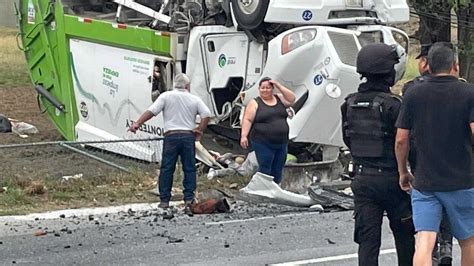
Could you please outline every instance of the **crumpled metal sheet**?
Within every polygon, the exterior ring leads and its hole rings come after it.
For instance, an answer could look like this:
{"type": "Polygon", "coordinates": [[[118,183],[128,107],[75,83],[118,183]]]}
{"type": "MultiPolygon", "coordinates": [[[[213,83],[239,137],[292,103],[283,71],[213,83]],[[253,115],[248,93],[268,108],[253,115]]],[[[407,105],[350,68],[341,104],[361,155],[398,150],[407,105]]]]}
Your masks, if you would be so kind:
{"type": "Polygon", "coordinates": [[[318,204],[307,195],[302,195],[294,193],[284,190],[279,186],[273,182],[273,177],[259,172],[257,172],[252,178],[247,186],[241,189],[238,198],[245,201],[254,202],[265,202],[278,204],[299,207],[311,207],[323,210],[322,206],[313,206],[318,204]]]}

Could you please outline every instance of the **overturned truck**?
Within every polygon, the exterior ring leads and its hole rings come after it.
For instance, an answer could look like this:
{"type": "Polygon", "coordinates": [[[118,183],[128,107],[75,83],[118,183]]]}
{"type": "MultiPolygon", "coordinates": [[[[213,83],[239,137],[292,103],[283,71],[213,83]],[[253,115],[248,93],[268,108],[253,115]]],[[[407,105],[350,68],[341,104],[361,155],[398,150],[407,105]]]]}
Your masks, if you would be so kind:
{"type": "MultiPolygon", "coordinates": [[[[192,81],[192,93],[200,97],[212,109],[212,130],[230,139],[237,140],[243,111],[247,103],[258,94],[258,80],[267,76],[276,79],[294,91],[297,97],[293,118],[289,120],[291,144],[289,150],[297,156],[299,163],[311,164],[315,161],[333,162],[337,159],[342,143],[339,108],[347,94],[355,91],[361,79],[354,69],[358,50],[367,43],[382,42],[396,46],[402,61],[396,66],[398,79],[403,75],[408,51],[408,37],[404,32],[386,25],[406,22],[410,18],[406,0],[385,1],[381,0],[181,0],[174,1],[156,0],[17,0],[15,4],[20,30],[21,48],[25,53],[32,81],[39,95],[40,105],[67,140],[115,140],[137,138],[126,132],[133,119],[138,117],[162,91],[172,88],[174,74],[186,73],[192,81]]],[[[97,147],[148,161],[160,161],[161,143],[156,141],[156,148],[139,143],[127,142],[110,146],[97,147]]],[[[164,132],[162,117],[143,124],[138,133],[139,138],[162,137],[164,132]]]]}

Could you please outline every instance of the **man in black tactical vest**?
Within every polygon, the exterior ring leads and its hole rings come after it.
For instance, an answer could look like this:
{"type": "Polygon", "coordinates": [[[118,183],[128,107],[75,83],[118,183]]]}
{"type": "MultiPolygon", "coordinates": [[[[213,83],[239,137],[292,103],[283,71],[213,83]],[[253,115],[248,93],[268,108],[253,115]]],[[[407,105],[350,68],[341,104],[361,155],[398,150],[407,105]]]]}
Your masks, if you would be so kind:
{"type": "Polygon", "coordinates": [[[361,49],[357,58],[357,72],[368,81],[359,85],[358,92],[348,96],[341,108],[343,127],[343,140],[350,150],[355,164],[355,177],[351,187],[354,194],[355,216],[354,241],[359,244],[359,265],[369,266],[378,265],[378,258],[381,242],[381,228],[384,212],[387,214],[395,240],[399,265],[412,265],[415,244],[413,224],[411,218],[411,205],[409,195],[400,189],[394,147],[396,129],[394,125],[398,115],[401,104],[400,98],[390,92],[390,88],[395,82],[395,72],[394,65],[400,61],[395,47],[381,44],[369,44],[361,49]]]}

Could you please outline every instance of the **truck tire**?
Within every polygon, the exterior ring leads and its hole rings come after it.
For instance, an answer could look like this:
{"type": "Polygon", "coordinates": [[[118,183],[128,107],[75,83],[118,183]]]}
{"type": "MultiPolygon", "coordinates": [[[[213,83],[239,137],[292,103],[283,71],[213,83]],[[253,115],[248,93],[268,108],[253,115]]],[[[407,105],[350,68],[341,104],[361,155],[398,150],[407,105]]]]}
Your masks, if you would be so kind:
{"type": "Polygon", "coordinates": [[[269,5],[269,0],[232,0],[232,4],[233,14],[240,27],[247,30],[254,30],[258,28],[263,25],[265,16],[269,5]]]}

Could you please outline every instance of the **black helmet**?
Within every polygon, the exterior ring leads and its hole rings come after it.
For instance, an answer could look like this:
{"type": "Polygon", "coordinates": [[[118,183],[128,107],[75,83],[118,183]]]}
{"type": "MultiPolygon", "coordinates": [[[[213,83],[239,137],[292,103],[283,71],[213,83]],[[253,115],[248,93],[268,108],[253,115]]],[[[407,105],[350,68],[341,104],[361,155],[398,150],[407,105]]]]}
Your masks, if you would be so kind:
{"type": "Polygon", "coordinates": [[[363,47],[359,52],[357,58],[357,72],[361,74],[388,74],[394,71],[394,65],[399,62],[399,57],[397,51],[396,46],[390,46],[386,44],[382,43],[375,43],[373,44],[369,44],[363,47]]]}

